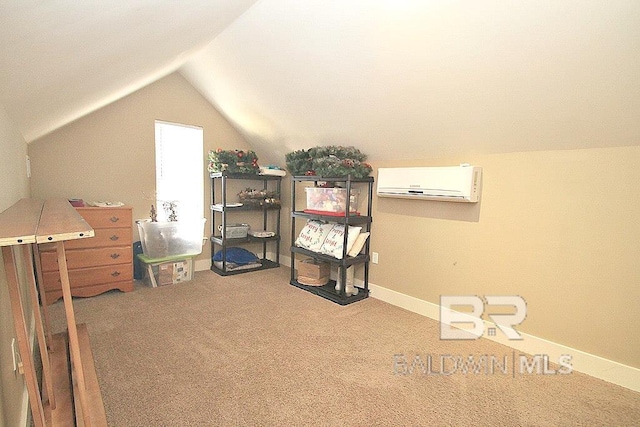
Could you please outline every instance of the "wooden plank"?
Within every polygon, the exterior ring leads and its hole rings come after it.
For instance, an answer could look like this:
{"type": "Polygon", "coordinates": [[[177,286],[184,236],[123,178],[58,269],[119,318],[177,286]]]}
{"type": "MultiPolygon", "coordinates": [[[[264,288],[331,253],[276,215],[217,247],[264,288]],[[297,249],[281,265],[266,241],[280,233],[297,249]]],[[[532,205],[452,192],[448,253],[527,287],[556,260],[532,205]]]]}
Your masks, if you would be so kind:
{"type": "MultiPolygon", "coordinates": [[[[93,358],[88,330],[85,324],[79,324],[77,327],[82,363],[85,375],[85,384],[88,408],[90,413],[89,419],[92,427],[107,427],[106,415],[93,358]]],[[[77,426],[87,426],[88,424],[82,422],[87,419],[77,415],[77,426]]],[[[74,396],[78,391],[78,384],[75,380],[75,369],[72,375],[74,378],[73,384],[74,388],[74,396]]],[[[76,413],[79,414],[81,409],[76,402],[76,413]]]]}
{"type": "Polygon", "coordinates": [[[75,378],[78,384],[77,388],[78,392],[73,397],[77,396],[80,402],[82,418],[85,426],[90,426],[90,411],[88,405],[88,401],[84,373],[80,351],[76,324],[69,279],[64,245],[64,241],[58,241],[56,244],[58,257],[59,271],[63,296],[63,301],[67,323],[68,331],[72,370],[74,371],[75,378]]]}
{"type": "MultiPolygon", "coordinates": [[[[34,274],[30,275],[30,295],[35,312],[38,340],[42,352],[44,381],[49,402],[46,415],[41,397],[30,348],[15,259],[13,245],[24,245],[24,253],[27,263],[27,271],[33,271],[31,245],[49,242],[56,242],[56,246],[65,312],[67,320],[69,345],[79,402],[80,423],[85,426],[95,425],[106,426],[106,419],[96,376],[95,383],[96,387],[90,385],[91,393],[87,392],[82,357],[88,357],[87,368],[95,372],[91,351],[81,350],[76,326],[69,281],[64,242],[70,240],[93,237],[95,232],[76,210],[65,199],[54,199],[43,202],[35,199],[21,199],[20,201],[0,214],[0,243],[17,340],[24,370],[25,379],[34,425],[38,427],[48,425],[75,425],[73,418],[53,424],[56,411],[67,410],[74,407],[58,395],[57,390],[64,387],[71,390],[68,369],[65,376],[66,354],[60,360],[54,350],[55,362],[51,361],[46,351],[47,345],[37,295],[34,274]],[[62,382],[54,371],[64,372],[62,382]],[[64,367],[58,370],[60,363],[64,367]],[[93,403],[99,398],[99,404],[93,403]]],[[[83,340],[88,344],[88,335],[85,327],[83,340]]],[[[38,275],[42,276],[41,265],[36,265],[38,275]]],[[[42,293],[44,311],[46,319],[46,302],[42,293]]],[[[58,342],[57,352],[62,351],[58,342]]]]}
{"type": "Polygon", "coordinates": [[[70,204],[67,200],[61,199],[48,199],[44,203],[36,234],[36,242],[39,243],[53,242],[92,237],[94,236],[94,230],[70,204]]]}
{"type": "MultiPolygon", "coordinates": [[[[45,329],[47,336],[47,343],[52,342],[52,334],[50,326],[51,324],[48,313],[48,309],[46,308],[49,303],[47,300],[46,292],[44,286],[44,282],[41,263],[39,251],[39,246],[36,244],[32,244],[34,256],[36,276],[37,280],[36,280],[41,301],[43,309],[42,311],[45,329]]],[[[52,350],[49,346],[49,350],[52,350]]]]}
{"type": "MultiPolygon", "coordinates": [[[[42,364],[43,380],[45,387],[48,400],[52,408],[56,407],[55,398],[55,394],[52,379],[51,368],[44,327],[41,313],[40,304],[34,270],[33,259],[33,255],[31,247],[36,245],[22,245],[27,270],[27,274],[29,281],[29,293],[34,316],[36,333],[42,364]]],[[[42,307],[42,311],[47,312],[47,306],[43,301],[42,307]]]]}
{"type": "Polygon", "coordinates": [[[49,199],[44,203],[36,235],[36,243],[56,242],[60,279],[68,331],[72,368],[77,373],[78,391],[78,397],[81,407],[81,411],[84,425],[91,426],[90,414],[79,345],[67,266],[64,241],[68,240],[93,237],[95,232],[82,217],[70,204],[66,199],[49,199]]]}
{"type": "Polygon", "coordinates": [[[54,334],[50,342],[51,354],[51,364],[54,387],[54,392],[56,395],[56,406],[54,410],[49,404],[45,404],[44,409],[47,426],[58,427],[75,427],[75,421],[72,390],[71,374],[69,370],[69,360],[67,334],[64,332],[54,334]]]}
{"type": "Polygon", "coordinates": [[[18,345],[24,369],[25,381],[34,424],[37,427],[45,427],[44,412],[29,342],[23,306],[21,298],[13,248],[8,246],[2,246],[2,252],[4,265],[9,293],[10,304],[11,306],[18,345]]]}
{"type": "MultiPolygon", "coordinates": [[[[56,246],[64,305],[68,329],[68,335],[74,381],[77,385],[78,409],[81,426],[106,426],[106,418],[90,349],[82,350],[76,326],[69,281],[64,242],[70,240],[93,237],[95,232],[76,210],[65,199],[54,199],[43,202],[35,199],[23,199],[0,214],[0,241],[17,339],[24,370],[25,379],[33,420],[33,424],[37,427],[48,425],[75,425],[73,419],[53,424],[56,411],[74,407],[58,395],[57,388],[64,388],[64,384],[70,384],[68,371],[64,380],[64,369],[58,369],[60,362],[66,368],[66,355],[62,362],[56,357],[54,363],[48,357],[45,333],[42,323],[33,274],[29,277],[31,284],[30,293],[36,318],[38,338],[42,352],[44,380],[47,389],[46,394],[49,400],[46,421],[44,406],[41,398],[29,343],[14,253],[13,245],[27,245],[50,242],[56,242],[56,246]],[[87,363],[87,368],[93,372],[91,382],[88,386],[85,379],[83,363],[87,363]],[[54,371],[63,371],[62,382],[54,371]],[[83,358],[88,358],[88,362],[83,362],[83,358]]],[[[34,267],[31,261],[31,246],[25,246],[24,254],[27,260],[27,271],[33,271],[34,267]]],[[[84,341],[88,347],[88,335],[84,327],[84,341]]],[[[42,276],[41,266],[37,265],[38,275],[42,276]]],[[[47,310],[43,293],[43,305],[47,310]]],[[[56,351],[60,352],[59,344],[56,351]]]]}
{"type": "Polygon", "coordinates": [[[34,243],[36,242],[36,234],[40,216],[43,206],[43,201],[35,199],[22,199],[15,204],[1,213],[0,214],[0,246],[5,246],[34,243]]]}

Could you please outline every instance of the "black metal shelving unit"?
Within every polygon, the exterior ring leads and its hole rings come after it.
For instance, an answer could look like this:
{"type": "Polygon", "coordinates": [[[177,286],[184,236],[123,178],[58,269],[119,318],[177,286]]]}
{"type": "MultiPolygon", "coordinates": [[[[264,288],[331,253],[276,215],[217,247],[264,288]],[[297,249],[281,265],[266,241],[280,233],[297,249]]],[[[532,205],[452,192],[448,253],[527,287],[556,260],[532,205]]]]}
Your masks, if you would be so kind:
{"type": "MultiPolygon", "coordinates": [[[[366,240],[363,252],[355,257],[347,256],[347,250],[348,226],[358,225],[363,227],[363,231],[371,232],[372,216],[372,205],[373,177],[360,178],[356,179],[350,176],[341,178],[325,178],[314,176],[293,176],[291,186],[291,271],[290,284],[341,305],[347,305],[364,299],[369,296],[369,289],[368,284],[370,255],[369,257],[370,239],[366,240]],[[304,182],[317,184],[318,182],[337,183],[342,183],[348,195],[359,186],[365,186],[367,190],[366,213],[341,216],[325,215],[314,213],[308,213],[298,209],[296,202],[296,185],[304,182]],[[296,222],[298,218],[307,220],[313,219],[345,225],[345,230],[342,259],[319,253],[295,246],[296,234],[296,222]],[[331,280],[324,286],[313,286],[305,285],[297,281],[295,268],[296,254],[302,255],[338,266],[338,274],[340,274],[340,289],[336,290],[336,281],[331,280]],[[358,286],[358,295],[346,295],[346,271],[350,266],[364,264],[363,282],[362,287],[358,286]]],[[[346,197],[345,212],[350,212],[350,197],[346,197]]]]}
{"type": "Polygon", "coordinates": [[[211,270],[223,276],[238,274],[279,267],[280,235],[280,204],[270,204],[262,206],[251,206],[247,205],[235,206],[227,198],[228,180],[254,181],[262,183],[262,189],[266,191],[275,191],[279,199],[281,194],[281,183],[282,177],[270,175],[244,174],[231,174],[227,172],[210,173],[211,185],[211,216],[210,241],[212,257],[218,250],[222,250],[222,268],[217,267],[212,260],[211,270]],[[275,236],[265,238],[250,236],[242,238],[227,238],[225,233],[218,232],[218,225],[222,225],[222,230],[226,230],[228,222],[228,217],[236,213],[249,211],[260,212],[262,216],[262,229],[267,229],[271,215],[275,216],[275,236]],[[226,248],[237,246],[260,243],[262,247],[260,262],[260,266],[251,269],[235,270],[227,270],[226,248]],[[267,247],[273,247],[275,250],[271,260],[267,256],[267,247]]]}

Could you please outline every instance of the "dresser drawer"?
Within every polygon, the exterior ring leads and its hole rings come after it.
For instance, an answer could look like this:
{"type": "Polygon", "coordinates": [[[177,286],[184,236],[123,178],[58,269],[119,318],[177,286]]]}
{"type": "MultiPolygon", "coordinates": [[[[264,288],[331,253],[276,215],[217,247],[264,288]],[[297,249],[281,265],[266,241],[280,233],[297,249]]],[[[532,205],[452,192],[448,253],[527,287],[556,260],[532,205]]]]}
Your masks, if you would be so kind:
{"type": "MultiPolygon", "coordinates": [[[[133,279],[133,271],[131,263],[109,266],[87,268],[76,270],[70,270],[68,271],[72,294],[74,289],[82,287],[105,283],[120,282],[126,281],[130,283],[133,279]]],[[[43,277],[44,287],[46,291],[57,290],[61,289],[60,275],[58,271],[43,272],[43,277]]]]}
{"type": "MultiPolygon", "coordinates": [[[[97,248],[78,250],[71,250],[65,251],[67,262],[67,266],[69,270],[81,268],[128,263],[132,263],[133,260],[132,249],[129,245],[122,247],[113,247],[97,248]]],[[[57,251],[47,251],[41,253],[41,263],[43,271],[51,271],[58,270],[57,251]]]]}
{"type": "MultiPolygon", "coordinates": [[[[65,242],[65,249],[76,249],[100,247],[121,246],[127,246],[131,247],[132,243],[132,232],[131,228],[113,228],[109,229],[106,228],[102,229],[94,229],[95,234],[94,237],[81,239],[70,240],[65,242]]],[[[53,251],[55,250],[55,243],[47,243],[39,245],[40,252],[53,251]]]]}
{"type": "MultiPolygon", "coordinates": [[[[75,209],[94,230],[95,237],[65,241],[65,251],[72,296],[94,296],[112,289],[117,289],[127,292],[133,290],[132,208],[127,206],[110,208],[92,207],[80,207],[75,209]]],[[[57,259],[56,244],[42,244],[38,246],[43,274],[42,280],[44,285],[47,303],[50,304],[62,295],[57,259]]]]}
{"type": "Polygon", "coordinates": [[[103,228],[126,227],[132,228],[132,210],[129,208],[77,208],[78,213],[87,221],[92,228],[96,229],[103,228]]]}

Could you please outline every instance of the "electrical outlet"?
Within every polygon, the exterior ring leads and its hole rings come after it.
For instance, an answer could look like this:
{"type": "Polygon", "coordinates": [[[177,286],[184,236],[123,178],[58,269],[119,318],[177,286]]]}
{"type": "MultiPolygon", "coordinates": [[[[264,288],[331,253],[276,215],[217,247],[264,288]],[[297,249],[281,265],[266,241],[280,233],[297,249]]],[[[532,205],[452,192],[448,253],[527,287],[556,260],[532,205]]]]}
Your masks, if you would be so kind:
{"type": "Polygon", "coordinates": [[[18,368],[18,364],[20,359],[19,357],[18,350],[16,347],[16,339],[12,338],[11,346],[13,362],[13,371],[15,372],[18,368]]]}
{"type": "Polygon", "coordinates": [[[378,264],[379,260],[379,254],[376,252],[372,252],[371,260],[373,264],[378,264]]]}

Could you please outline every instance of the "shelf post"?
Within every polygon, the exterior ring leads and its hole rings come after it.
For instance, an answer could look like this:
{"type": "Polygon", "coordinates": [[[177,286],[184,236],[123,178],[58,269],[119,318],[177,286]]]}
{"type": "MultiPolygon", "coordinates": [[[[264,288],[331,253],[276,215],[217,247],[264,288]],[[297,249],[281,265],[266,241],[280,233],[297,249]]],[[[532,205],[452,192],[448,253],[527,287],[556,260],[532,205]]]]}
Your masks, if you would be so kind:
{"type": "MultiPolygon", "coordinates": [[[[296,193],[295,188],[296,181],[295,177],[292,177],[291,182],[291,211],[294,212],[296,211],[296,193]]],[[[296,219],[293,213],[290,217],[291,222],[290,241],[291,247],[295,246],[295,241],[296,219]]],[[[290,271],[290,281],[292,284],[295,280],[295,252],[290,252],[290,262],[291,266],[290,271]]]]}

